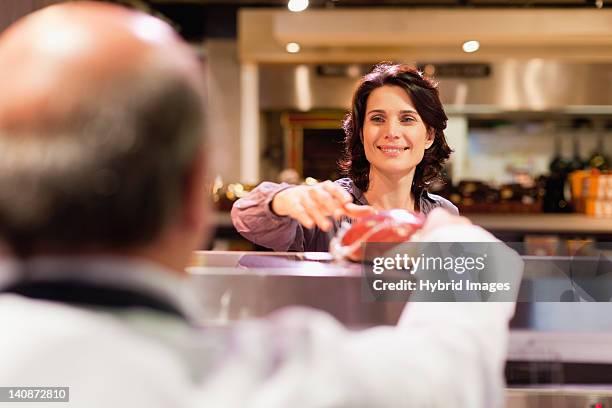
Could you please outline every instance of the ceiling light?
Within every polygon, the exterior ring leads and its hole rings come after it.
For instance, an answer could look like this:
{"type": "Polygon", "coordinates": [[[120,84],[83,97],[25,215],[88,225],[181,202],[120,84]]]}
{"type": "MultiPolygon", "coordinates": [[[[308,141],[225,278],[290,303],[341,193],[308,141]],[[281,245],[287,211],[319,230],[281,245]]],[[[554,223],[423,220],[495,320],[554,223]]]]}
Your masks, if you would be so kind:
{"type": "Polygon", "coordinates": [[[346,74],[351,78],[356,78],[360,76],[361,74],[361,68],[358,66],[360,65],[352,64],[348,66],[346,70],[346,74]]]}
{"type": "Polygon", "coordinates": [[[436,71],[435,65],[431,64],[428,64],[423,67],[423,74],[429,77],[433,77],[435,75],[435,71],[436,71]]]}
{"type": "Polygon", "coordinates": [[[480,45],[478,41],[474,40],[470,40],[472,41],[466,41],[462,46],[463,51],[467,53],[471,53],[475,52],[479,49],[480,45]]]}
{"type": "Polygon", "coordinates": [[[309,4],[309,0],[289,0],[288,5],[288,9],[293,12],[299,12],[303,11],[307,8],[309,4]]]}
{"type": "Polygon", "coordinates": [[[300,46],[299,44],[294,42],[291,42],[286,45],[286,51],[290,53],[297,53],[299,52],[301,47],[300,46]]]}

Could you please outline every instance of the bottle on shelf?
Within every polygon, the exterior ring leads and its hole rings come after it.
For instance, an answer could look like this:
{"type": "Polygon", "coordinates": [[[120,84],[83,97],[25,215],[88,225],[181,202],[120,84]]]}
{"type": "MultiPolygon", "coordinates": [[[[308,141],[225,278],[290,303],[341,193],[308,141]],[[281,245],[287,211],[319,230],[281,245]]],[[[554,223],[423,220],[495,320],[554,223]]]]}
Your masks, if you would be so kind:
{"type": "Polygon", "coordinates": [[[563,159],[561,151],[561,135],[557,132],[555,135],[555,141],[554,148],[555,153],[552,160],[549,164],[549,170],[551,174],[562,174],[567,172],[568,162],[567,160],[563,159]]]}
{"type": "Polygon", "coordinates": [[[590,120],[582,118],[578,118],[573,121],[572,143],[573,147],[572,153],[573,151],[572,159],[569,161],[567,170],[568,174],[574,171],[584,169],[588,165],[588,161],[583,160],[580,155],[580,151],[579,136],[584,133],[590,133],[592,128],[592,124],[590,120]]]}
{"type": "Polygon", "coordinates": [[[609,168],[609,159],[605,153],[604,134],[606,130],[612,123],[611,121],[606,124],[605,125],[602,121],[598,121],[596,126],[597,138],[597,146],[595,150],[590,157],[588,163],[589,167],[593,169],[597,169],[601,171],[607,171],[609,168]]]}
{"type": "Polygon", "coordinates": [[[549,165],[550,174],[543,182],[545,192],[542,201],[542,212],[553,213],[567,212],[571,211],[571,207],[566,196],[566,182],[570,163],[563,158],[561,152],[561,135],[557,132],[555,135],[555,153],[549,165]]]}

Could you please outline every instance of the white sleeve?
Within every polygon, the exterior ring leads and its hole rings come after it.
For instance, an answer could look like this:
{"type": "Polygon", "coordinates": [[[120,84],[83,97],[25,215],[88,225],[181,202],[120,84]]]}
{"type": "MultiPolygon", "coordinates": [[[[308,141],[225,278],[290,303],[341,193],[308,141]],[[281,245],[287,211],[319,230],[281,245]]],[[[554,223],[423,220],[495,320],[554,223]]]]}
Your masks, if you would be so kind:
{"type": "MultiPolygon", "coordinates": [[[[412,341],[418,342],[421,337],[422,353],[417,357],[425,360],[421,362],[423,375],[419,380],[425,382],[428,375],[430,384],[422,384],[432,396],[435,406],[446,404],[458,406],[483,407],[503,406],[503,387],[505,383],[503,373],[507,350],[508,332],[508,323],[515,311],[515,302],[487,302],[481,303],[459,302],[452,303],[414,302],[407,305],[398,323],[398,327],[411,333],[412,341]],[[451,401],[462,401],[459,405],[451,401]],[[444,392],[436,391],[444,388],[444,392]],[[427,359],[430,363],[425,365],[427,359]]],[[[438,242],[453,241],[455,237],[461,237],[461,242],[491,242],[498,241],[493,235],[479,227],[471,225],[453,225],[438,228],[420,237],[423,242],[438,242]]],[[[504,265],[493,265],[520,279],[524,266],[521,258],[508,247],[499,247],[509,255],[500,258],[504,260],[504,265]]]]}
{"type": "MultiPolygon", "coordinates": [[[[451,303],[414,302],[408,303],[396,328],[376,328],[351,336],[348,342],[348,354],[353,355],[351,371],[362,375],[361,387],[370,406],[495,407],[504,405],[504,367],[507,353],[508,323],[514,312],[516,302],[497,302],[479,303],[461,302],[451,303]]],[[[481,228],[473,225],[453,225],[436,228],[420,237],[423,242],[450,242],[461,236],[461,242],[493,242],[498,241],[493,235],[481,228]]],[[[497,249],[504,252],[503,264],[492,264],[492,268],[503,268],[504,272],[520,280],[523,269],[523,260],[508,247],[500,245],[497,249]]]]}

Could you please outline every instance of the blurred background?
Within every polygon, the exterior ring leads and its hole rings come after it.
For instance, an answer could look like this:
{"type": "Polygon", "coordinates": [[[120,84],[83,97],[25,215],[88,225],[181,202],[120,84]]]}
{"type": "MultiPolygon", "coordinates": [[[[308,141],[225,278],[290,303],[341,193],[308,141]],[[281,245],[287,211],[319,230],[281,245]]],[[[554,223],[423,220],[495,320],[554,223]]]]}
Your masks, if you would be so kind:
{"type": "MultiPolygon", "coordinates": [[[[612,126],[612,2],[597,0],[374,0],[226,0],[112,0],[145,11],[171,23],[195,48],[204,62],[210,97],[208,125],[214,183],[211,188],[216,205],[217,233],[211,249],[255,249],[236,234],[228,217],[232,203],[263,180],[311,183],[340,177],[337,167],[343,136],[340,126],[357,80],[378,61],[410,62],[440,82],[440,91],[449,119],[446,135],[454,153],[445,171],[445,182],[432,187],[432,191],[451,199],[463,213],[507,241],[526,241],[537,254],[552,254],[559,247],[612,239],[612,176],[608,175],[612,126]]],[[[0,30],[20,16],[58,0],[2,0],[0,30]]]]}

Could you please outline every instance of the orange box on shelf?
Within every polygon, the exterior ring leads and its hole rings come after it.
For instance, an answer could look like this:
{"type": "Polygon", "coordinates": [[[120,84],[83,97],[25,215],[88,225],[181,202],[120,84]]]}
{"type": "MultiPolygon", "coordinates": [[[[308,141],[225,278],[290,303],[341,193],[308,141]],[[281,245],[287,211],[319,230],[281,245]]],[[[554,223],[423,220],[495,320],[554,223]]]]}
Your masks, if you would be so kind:
{"type": "Polygon", "coordinates": [[[570,187],[573,200],[582,199],[585,195],[585,179],[591,176],[591,172],[584,170],[579,170],[573,172],[569,174],[570,187]]]}
{"type": "Polygon", "coordinates": [[[612,218],[612,199],[606,199],[586,198],[584,202],[585,202],[585,213],[592,216],[599,217],[612,218]]]}
{"type": "Polygon", "coordinates": [[[608,174],[593,174],[584,178],[583,181],[582,197],[601,200],[612,200],[612,175],[608,174]]]}

